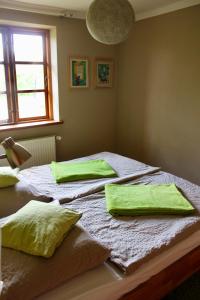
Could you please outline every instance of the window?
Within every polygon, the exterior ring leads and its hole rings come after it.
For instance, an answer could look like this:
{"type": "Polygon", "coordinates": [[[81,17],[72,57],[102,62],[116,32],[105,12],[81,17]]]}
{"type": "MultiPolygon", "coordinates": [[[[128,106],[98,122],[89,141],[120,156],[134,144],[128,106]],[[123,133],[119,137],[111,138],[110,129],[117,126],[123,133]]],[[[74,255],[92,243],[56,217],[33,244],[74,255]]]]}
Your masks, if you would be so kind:
{"type": "Polygon", "coordinates": [[[7,124],[17,124],[27,122],[41,121],[48,120],[52,120],[51,78],[50,62],[49,31],[45,30],[12,27],[8,26],[0,26],[0,125],[7,124]]]}

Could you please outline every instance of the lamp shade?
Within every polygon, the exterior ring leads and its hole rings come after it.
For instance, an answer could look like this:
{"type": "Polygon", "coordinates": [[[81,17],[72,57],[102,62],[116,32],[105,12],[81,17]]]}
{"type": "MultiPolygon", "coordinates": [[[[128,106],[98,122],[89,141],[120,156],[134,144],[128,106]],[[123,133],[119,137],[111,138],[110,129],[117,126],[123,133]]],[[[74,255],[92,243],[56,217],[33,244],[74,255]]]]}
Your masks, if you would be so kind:
{"type": "Polygon", "coordinates": [[[11,167],[14,168],[18,167],[28,160],[31,156],[31,155],[28,150],[21,145],[15,142],[12,137],[9,137],[7,138],[0,144],[4,147],[5,151],[5,156],[7,159],[11,167]]]}
{"type": "Polygon", "coordinates": [[[134,12],[132,7],[128,0],[94,0],[91,4],[88,11],[86,18],[86,24],[89,32],[94,39],[104,44],[111,45],[119,44],[120,43],[127,39],[129,33],[132,27],[134,20],[134,12]]]}

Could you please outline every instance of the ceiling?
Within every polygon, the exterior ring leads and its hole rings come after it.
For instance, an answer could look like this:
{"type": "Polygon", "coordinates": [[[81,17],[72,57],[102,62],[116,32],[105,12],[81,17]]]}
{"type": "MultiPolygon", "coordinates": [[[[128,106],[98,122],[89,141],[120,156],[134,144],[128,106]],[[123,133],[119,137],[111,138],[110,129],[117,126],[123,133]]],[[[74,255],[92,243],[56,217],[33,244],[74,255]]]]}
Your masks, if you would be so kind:
{"type": "MultiPolygon", "coordinates": [[[[92,0],[0,0],[0,8],[6,8],[27,11],[57,15],[64,15],[67,17],[84,18],[87,10],[92,0]]],[[[180,9],[198,4],[200,4],[200,0],[129,0],[133,7],[136,15],[136,20],[138,20],[162,14],[180,9]]]]}

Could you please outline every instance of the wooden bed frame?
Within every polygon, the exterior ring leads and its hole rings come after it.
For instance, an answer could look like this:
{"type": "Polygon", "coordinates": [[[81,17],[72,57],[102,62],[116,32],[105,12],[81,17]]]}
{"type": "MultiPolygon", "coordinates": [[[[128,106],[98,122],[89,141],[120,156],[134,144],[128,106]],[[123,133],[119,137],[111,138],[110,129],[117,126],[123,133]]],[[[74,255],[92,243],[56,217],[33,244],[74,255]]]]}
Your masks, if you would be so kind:
{"type": "Polygon", "coordinates": [[[196,272],[200,271],[200,246],[181,258],[177,261],[160,272],[154,276],[144,283],[140,285],[135,289],[122,297],[120,300],[141,300],[145,299],[152,300],[160,300],[184,281],[196,272]]]}

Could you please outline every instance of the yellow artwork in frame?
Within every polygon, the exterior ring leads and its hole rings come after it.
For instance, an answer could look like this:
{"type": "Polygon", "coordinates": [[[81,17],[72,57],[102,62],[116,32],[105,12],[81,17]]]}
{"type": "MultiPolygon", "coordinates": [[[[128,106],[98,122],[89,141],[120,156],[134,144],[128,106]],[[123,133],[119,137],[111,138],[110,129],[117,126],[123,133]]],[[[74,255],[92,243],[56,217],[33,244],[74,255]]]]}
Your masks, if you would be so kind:
{"type": "Polygon", "coordinates": [[[70,87],[73,88],[88,88],[89,86],[89,78],[88,69],[89,61],[87,57],[71,57],[69,58],[70,68],[70,87]]]}

